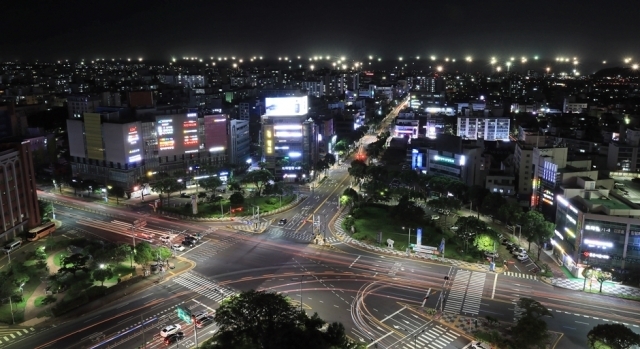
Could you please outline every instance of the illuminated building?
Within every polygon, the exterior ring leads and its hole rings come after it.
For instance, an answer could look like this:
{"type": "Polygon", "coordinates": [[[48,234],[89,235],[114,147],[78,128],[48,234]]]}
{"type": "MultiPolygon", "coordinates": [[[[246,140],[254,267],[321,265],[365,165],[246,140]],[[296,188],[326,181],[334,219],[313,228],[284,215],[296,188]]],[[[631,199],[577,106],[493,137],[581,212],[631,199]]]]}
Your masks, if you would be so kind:
{"type": "Polygon", "coordinates": [[[0,208],[0,240],[7,242],[22,235],[21,233],[40,224],[41,220],[39,209],[32,155],[29,141],[0,143],[0,189],[3,193],[0,208]]]}
{"type": "Polygon", "coordinates": [[[307,119],[308,109],[306,96],[290,97],[265,98],[265,113],[262,117],[262,134],[263,160],[266,164],[266,169],[272,171],[277,180],[298,181],[312,168],[318,157],[318,133],[317,128],[313,121],[307,119]]]}
{"type": "Polygon", "coordinates": [[[583,268],[587,266],[598,267],[604,270],[640,270],[640,206],[621,197],[587,177],[580,177],[575,186],[564,188],[564,194],[556,196],[557,205],[556,226],[552,240],[554,255],[559,262],[563,263],[574,276],[580,276],[583,268]]]}

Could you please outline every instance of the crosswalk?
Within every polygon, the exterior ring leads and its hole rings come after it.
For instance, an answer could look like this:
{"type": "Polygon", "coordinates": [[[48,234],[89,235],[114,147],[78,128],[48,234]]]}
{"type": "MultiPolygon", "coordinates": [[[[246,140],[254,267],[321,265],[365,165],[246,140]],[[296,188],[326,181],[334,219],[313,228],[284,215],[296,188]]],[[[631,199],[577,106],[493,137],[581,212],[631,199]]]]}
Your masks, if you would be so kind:
{"type": "MultiPolygon", "coordinates": [[[[307,242],[310,242],[314,240],[314,234],[307,232],[297,232],[280,228],[276,228],[272,227],[267,232],[270,238],[275,238],[273,239],[282,238],[307,242]]],[[[336,238],[332,236],[327,236],[327,242],[332,243],[339,242],[336,238]]]]}
{"type": "Polygon", "coordinates": [[[0,329],[0,344],[10,343],[12,341],[29,335],[36,331],[34,328],[30,327],[28,328],[6,328],[0,329]]]}
{"type": "Polygon", "coordinates": [[[218,303],[222,302],[226,298],[237,294],[237,292],[229,288],[227,288],[215,282],[202,277],[192,272],[186,272],[172,279],[172,281],[190,290],[208,298],[218,303]]]}
{"type": "Polygon", "coordinates": [[[513,272],[505,271],[504,274],[506,276],[521,278],[528,279],[537,280],[537,276],[523,273],[513,272]]]}
{"type": "Polygon", "coordinates": [[[448,328],[440,325],[436,325],[423,332],[419,332],[414,337],[410,335],[404,344],[403,342],[402,348],[416,349],[429,348],[435,349],[440,348],[455,347],[449,345],[453,342],[460,336],[448,328]]]}
{"type": "Polygon", "coordinates": [[[457,269],[453,282],[447,295],[444,310],[445,313],[452,313],[456,314],[463,313],[477,315],[479,311],[480,304],[486,278],[486,273],[467,271],[469,270],[457,269]]]}
{"type": "Polygon", "coordinates": [[[194,248],[186,250],[182,255],[187,255],[189,259],[199,262],[204,262],[212,258],[217,254],[235,244],[241,241],[243,236],[251,235],[250,233],[242,232],[238,232],[233,235],[228,236],[217,239],[202,239],[194,248]]]}

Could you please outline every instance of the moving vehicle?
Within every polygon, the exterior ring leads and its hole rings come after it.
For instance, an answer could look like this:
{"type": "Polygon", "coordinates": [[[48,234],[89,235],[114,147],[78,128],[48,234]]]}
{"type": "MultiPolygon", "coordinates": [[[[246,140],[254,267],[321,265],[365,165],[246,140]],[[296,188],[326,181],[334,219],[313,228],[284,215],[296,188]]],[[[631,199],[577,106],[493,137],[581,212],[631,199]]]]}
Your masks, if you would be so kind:
{"type": "Polygon", "coordinates": [[[212,316],[208,315],[210,316],[205,316],[200,319],[201,320],[196,321],[196,327],[198,328],[202,328],[207,326],[213,323],[213,316],[212,316]]]}
{"type": "Polygon", "coordinates": [[[20,248],[22,244],[22,241],[16,241],[6,244],[3,250],[5,254],[8,254],[20,248]]]}
{"type": "Polygon", "coordinates": [[[166,244],[170,243],[171,239],[171,237],[169,236],[162,236],[161,238],[160,236],[160,240],[164,243],[166,244]]]}
{"type": "Polygon", "coordinates": [[[160,331],[160,336],[163,337],[168,337],[179,332],[181,329],[181,325],[179,324],[173,324],[165,327],[160,331]]]}
{"type": "Polygon", "coordinates": [[[280,219],[278,223],[278,225],[285,225],[287,223],[287,219],[280,219]]]}
{"type": "Polygon", "coordinates": [[[165,337],[164,342],[166,345],[170,345],[177,342],[177,341],[181,341],[184,337],[184,333],[182,332],[175,332],[177,333],[165,337]]]}
{"type": "Polygon", "coordinates": [[[37,227],[30,230],[29,231],[26,236],[28,241],[35,241],[50,234],[56,230],[55,223],[53,222],[49,222],[37,227]]]}
{"type": "Polygon", "coordinates": [[[171,250],[172,249],[176,251],[184,251],[185,249],[186,248],[182,245],[178,244],[174,244],[171,246],[171,250]]]}

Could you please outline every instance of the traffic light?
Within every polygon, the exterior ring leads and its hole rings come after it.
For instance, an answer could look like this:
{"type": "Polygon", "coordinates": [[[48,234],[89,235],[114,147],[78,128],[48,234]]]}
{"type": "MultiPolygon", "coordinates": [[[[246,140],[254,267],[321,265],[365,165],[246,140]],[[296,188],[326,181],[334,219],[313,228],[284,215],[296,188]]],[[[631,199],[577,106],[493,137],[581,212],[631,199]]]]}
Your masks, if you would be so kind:
{"type": "Polygon", "coordinates": [[[187,309],[184,308],[180,306],[177,306],[176,309],[177,314],[179,318],[189,324],[193,323],[192,322],[191,312],[187,309]]]}

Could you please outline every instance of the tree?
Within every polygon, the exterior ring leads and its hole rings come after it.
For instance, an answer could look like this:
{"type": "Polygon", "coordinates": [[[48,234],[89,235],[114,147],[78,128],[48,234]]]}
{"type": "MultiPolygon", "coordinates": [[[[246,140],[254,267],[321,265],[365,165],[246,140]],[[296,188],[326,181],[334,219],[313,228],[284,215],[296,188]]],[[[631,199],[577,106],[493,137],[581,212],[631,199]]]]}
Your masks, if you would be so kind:
{"type": "Polygon", "coordinates": [[[626,349],[640,345],[640,335],[636,333],[627,327],[621,324],[599,324],[589,331],[587,335],[588,344],[590,348],[597,349],[611,348],[614,349],[626,349]]]}
{"type": "Polygon", "coordinates": [[[44,222],[46,217],[46,221],[48,221],[52,218],[53,204],[42,200],[38,200],[39,209],[41,217],[43,218],[43,222],[44,222]]]}
{"type": "Polygon", "coordinates": [[[329,166],[333,166],[336,162],[336,158],[334,154],[328,153],[326,153],[324,159],[324,160],[329,166]]]}
{"type": "Polygon", "coordinates": [[[237,193],[233,193],[229,198],[230,204],[233,206],[241,206],[244,202],[244,197],[241,193],[235,192],[237,193]]]}
{"type": "Polygon", "coordinates": [[[130,245],[126,244],[121,244],[116,247],[111,249],[111,253],[113,257],[114,262],[119,263],[124,261],[130,255],[132,250],[130,245]]]}
{"type": "Polygon", "coordinates": [[[210,176],[210,177],[202,179],[198,181],[198,185],[205,190],[215,195],[215,190],[219,187],[223,185],[223,184],[219,177],[214,176],[210,176]]]}
{"type": "Polygon", "coordinates": [[[170,198],[170,194],[179,190],[182,189],[182,184],[178,182],[176,178],[172,177],[167,177],[159,180],[155,182],[150,184],[151,189],[155,192],[158,192],[162,197],[162,194],[167,194],[167,200],[171,199],[170,198]]]}
{"type": "Polygon", "coordinates": [[[498,209],[498,216],[507,224],[511,224],[512,221],[518,220],[520,215],[523,213],[521,208],[517,201],[507,200],[507,202],[498,209]]]}
{"type": "Polygon", "coordinates": [[[227,188],[231,191],[241,191],[242,189],[239,182],[235,179],[229,179],[227,183],[227,188]]]}
{"type": "Polygon", "coordinates": [[[545,220],[544,216],[540,212],[532,210],[523,215],[520,216],[520,222],[523,233],[527,239],[529,245],[528,248],[529,251],[531,242],[536,242],[538,245],[538,260],[541,249],[540,242],[549,238],[554,234],[554,224],[545,220]]]}
{"type": "Polygon", "coordinates": [[[324,171],[329,169],[329,164],[325,161],[321,159],[322,160],[317,161],[315,165],[315,170],[320,173],[320,172],[324,172],[324,171]]]}
{"type": "Polygon", "coordinates": [[[101,282],[101,286],[104,286],[104,281],[105,281],[113,277],[114,275],[113,270],[109,267],[105,267],[107,268],[99,268],[93,271],[92,274],[94,280],[97,281],[101,282]]]}
{"type": "Polygon", "coordinates": [[[602,293],[602,289],[603,285],[604,282],[611,279],[611,274],[609,273],[604,272],[600,269],[596,269],[593,274],[600,285],[599,292],[602,293]]]}
{"type": "Polygon", "coordinates": [[[489,194],[489,190],[482,186],[476,185],[474,185],[469,188],[469,198],[476,208],[478,212],[478,218],[480,214],[480,208],[482,207],[482,203],[485,197],[489,194]]]}
{"type": "Polygon", "coordinates": [[[551,312],[539,302],[529,298],[520,298],[518,302],[518,307],[523,311],[521,316],[518,320],[516,325],[512,328],[512,332],[518,335],[514,336],[514,341],[517,347],[524,348],[534,347],[543,348],[548,337],[547,326],[546,322],[541,318],[545,316],[553,316],[551,312]]]}
{"type": "Polygon", "coordinates": [[[62,258],[61,263],[61,267],[58,272],[63,274],[66,273],[71,273],[75,276],[78,271],[82,271],[87,272],[88,270],[87,263],[91,257],[90,256],[77,253],[62,258]]]}
{"type": "Polygon", "coordinates": [[[158,246],[156,250],[156,257],[159,257],[161,261],[162,260],[168,260],[173,255],[171,250],[165,246],[158,246]]]}
{"type": "Polygon", "coordinates": [[[358,180],[361,180],[365,178],[367,174],[367,166],[364,161],[360,160],[353,160],[351,163],[350,167],[348,170],[349,174],[358,180]]]}
{"type": "Polygon", "coordinates": [[[119,204],[119,198],[123,198],[125,195],[125,191],[123,187],[116,185],[108,189],[108,193],[116,198],[116,203],[119,204]]]}
{"type": "Polygon", "coordinates": [[[506,203],[506,199],[499,193],[491,193],[485,197],[482,202],[482,207],[484,212],[494,214],[492,215],[497,215],[500,207],[501,207],[506,203]]]}
{"type": "Polygon", "coordinates": [[[144,241],[137,244],[135,248],[134,259],[135,262],[140,265],[147,265],[150,261],[154,260],[154,252],[150,244],[144,241]]]}
{"type": "Polygon", "coordinates": [[[266,162],[258,162],[258,167],[262,170],[264,170],[266,168],[267,164],[266,162]]]}
{"type": "Polygon", "coordinates": [[[348,149],[348,145],[346,141],[344,140],[339,140],[334,146],[334,151],[338,153],[339,155],[343,155],[348,149]]]}
{"type": "Polygon", "coordinates": [[[319,329],[326,323],[315,314],[310,317],[289,302],[285,296],[278,294],[252,290],[240,294],[224,301],[217,310],[214,319],[219,327],[219,332],[214,336],[213,343],[207,343],[205,347],[213,349],[224,348],[278,348],[285,349],[294,348],[321,349],[346,348],[351,349],[364,347],[353,344],[346,336],[343,326],[337,323],[330,324],[325,333],[319,329]]]}
{"type": "Polygon", "coordinates": [[[350,188],[347,188],[343,191],[342,195],[350,198],[353,203],[355,203],[359,201],[360,197],[358,193],[354,189],[349,187],[350,188]]]}
{"type": "Polygon", "coordinates": [[[273,180],[273,175],[267,170],[255,170],[257,171],[252,171],[246,174],[244,178],[243,177],[243,182],[248,183],[253,183],[256,188],[256,196],[260,196],[262,191],[263,186],[268,182],[273,180]]]}

